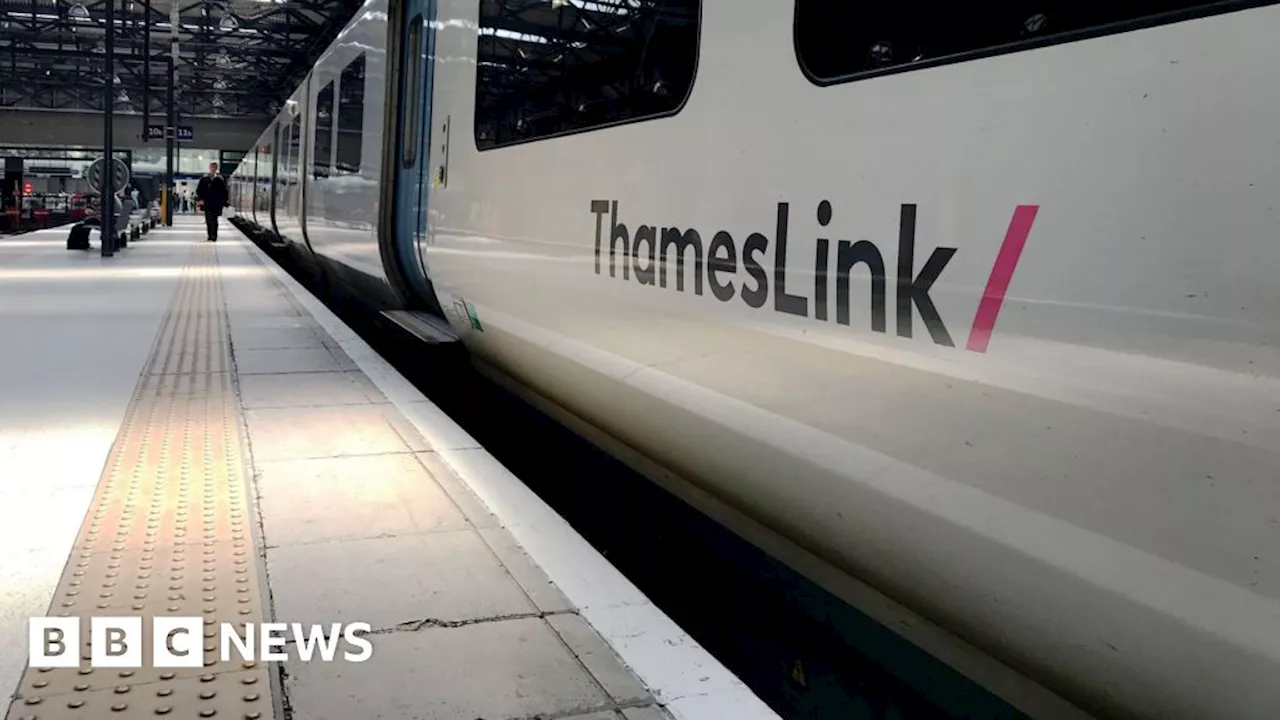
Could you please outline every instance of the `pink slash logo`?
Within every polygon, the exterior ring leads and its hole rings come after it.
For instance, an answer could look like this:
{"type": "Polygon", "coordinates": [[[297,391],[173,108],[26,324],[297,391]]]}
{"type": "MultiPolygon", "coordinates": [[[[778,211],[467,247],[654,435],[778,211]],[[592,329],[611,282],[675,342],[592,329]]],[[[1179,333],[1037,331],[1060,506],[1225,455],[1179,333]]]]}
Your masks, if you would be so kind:
{"type": "Polygon", "coordinates": [[[1026,242],[1039,207],[1035,205],[1020,205],[1015,209],[1004,240],[991,271],[986,287],[974,318],[966,349],[985,354],[1008,288],[1026,242]]]}

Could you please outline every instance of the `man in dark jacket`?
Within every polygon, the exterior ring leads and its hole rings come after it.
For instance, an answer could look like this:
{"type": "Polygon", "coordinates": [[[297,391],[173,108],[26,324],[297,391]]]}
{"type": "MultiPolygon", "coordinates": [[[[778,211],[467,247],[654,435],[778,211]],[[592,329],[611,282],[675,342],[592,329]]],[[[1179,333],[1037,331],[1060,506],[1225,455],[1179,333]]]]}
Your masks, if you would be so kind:
{"type": "Polygon", "coordinates": [[[196,188],[196,197],[204,213],[208,234],[208,241],[216,242],[217,234],[218,220],[227,201],[228,195],[226,183],[217,173],[218,167],[217,163],[211,163],[209,167],[209,174],[201,178],[196,188]]]}

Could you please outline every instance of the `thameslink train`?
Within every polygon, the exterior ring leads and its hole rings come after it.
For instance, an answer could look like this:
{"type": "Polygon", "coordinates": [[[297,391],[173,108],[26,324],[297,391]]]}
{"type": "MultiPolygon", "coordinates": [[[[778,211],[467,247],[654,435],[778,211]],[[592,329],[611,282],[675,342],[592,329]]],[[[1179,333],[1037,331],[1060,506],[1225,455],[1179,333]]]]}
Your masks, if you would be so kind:
{"type": "Polygon", "coordinates": [[[791,561],[804,572],[1032,717],[1280,718],[1280,84],[1276,80],[1280,7],[1269,2],[1056,3],[941,7],[806,0],[368,0],[323,55],[232,177],[238,213],[327,282],[437,339],[461,339],[480,367],[565,423],[791,561]]]}

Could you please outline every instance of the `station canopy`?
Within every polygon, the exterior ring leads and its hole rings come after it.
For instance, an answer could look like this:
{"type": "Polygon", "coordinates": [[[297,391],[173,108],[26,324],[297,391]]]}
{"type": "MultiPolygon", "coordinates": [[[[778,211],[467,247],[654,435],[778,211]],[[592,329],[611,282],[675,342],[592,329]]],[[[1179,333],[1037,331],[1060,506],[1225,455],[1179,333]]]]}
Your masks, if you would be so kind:
{"type": "MultiPolygon", "coordinates": [[[[78,0],[0,0],[0,108],[48,109],[102,111],[109,81],[116,112],[141,113],[146,102],[159,123],[165,112],[167,59],[172,48],[171,0],[114,0],[114,76],[105,78],[106,2],[78,0]],[[144,82],[146,30],[149,24],[151,61],[150,84],[144,82]]],[[[321,53],[358,9],[361,0],[221,0],[178,4],[178,78],[175,100],[180,117],[259,118],[276,114],[283,99],[296,88],[321,53]]]]}

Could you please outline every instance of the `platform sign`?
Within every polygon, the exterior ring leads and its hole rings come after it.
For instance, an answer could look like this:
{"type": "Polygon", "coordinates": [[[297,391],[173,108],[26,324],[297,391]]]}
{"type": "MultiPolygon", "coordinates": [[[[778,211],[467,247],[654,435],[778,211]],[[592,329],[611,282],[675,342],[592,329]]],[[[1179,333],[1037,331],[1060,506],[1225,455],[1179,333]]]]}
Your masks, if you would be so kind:
{"type": "MultiPolygon", "coordinates": [[[[166,140],[169,136],[170,126],[166,126],[161,124],[152,124],[147,126],[147,139],[157,141],[166,140]]],[[[176,142],[190,142],[194,140],[194,131],[192,126],[177,126],[176,142]]]]}
{"type": "Polygon", "coordinates": [[[27,168],[26,175],[33,176],[73,176],[73,169],[65,166],[48,165],[32,165],[27,168]]]}

